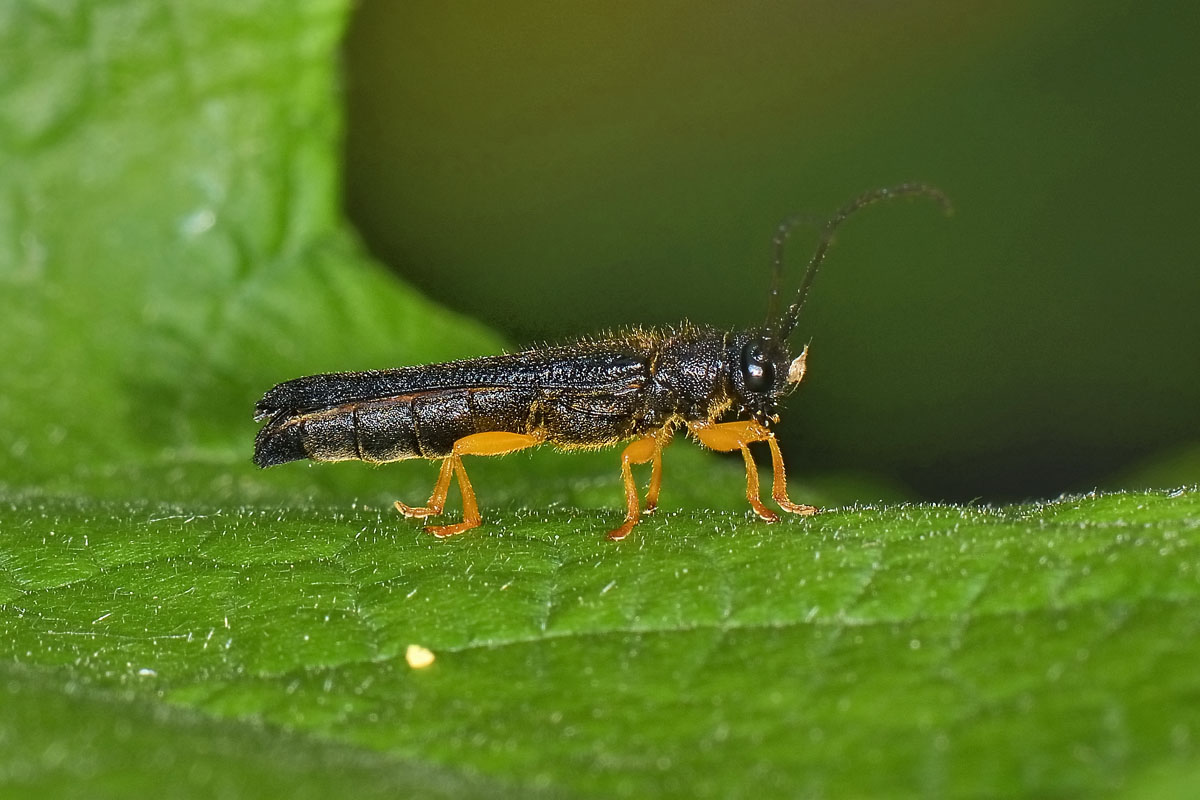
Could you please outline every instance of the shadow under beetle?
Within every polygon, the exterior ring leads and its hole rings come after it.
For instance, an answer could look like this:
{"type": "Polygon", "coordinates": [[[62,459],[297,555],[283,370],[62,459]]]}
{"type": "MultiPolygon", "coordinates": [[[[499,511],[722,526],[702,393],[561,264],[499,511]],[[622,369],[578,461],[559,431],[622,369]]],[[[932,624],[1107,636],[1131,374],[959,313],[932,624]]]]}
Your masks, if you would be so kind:
{"type": "Polygon", "coordinates": [[[397,501],[394,506],[407,517],[427,518],[442,513],[453,475],[457,477],[463,503],[462,522],[425,528],[437,537],[446,537],[478,527],[482,520],[462,459],[464,455],[501,455],[544,443],[563,449],[595,449],[628,441],[620,460],[627,507],[624,522],[607,536],[614,541],[627,537],[643,513],[656,508],[662,481],[662,452],[676,430],[683,426],[704,446],[717,451],[741,450],[747,473],[746,499],[760,518],[773,523],[779,517],[760,501],[758,473],[748,445],[766,441],[773,469],[772,499],[785,512],[804,515],[818,513],[815,507],[792,502],[787,496],[785,468],[772,425],[778,422],[777,404],[800,383],[806,372],[807,346],[793,359],[787,346],[814,278],[841,223],[858,209],[882,200],[923,195],[950,209],[946,195],[932,186],[910,183],[863,193],[826,221],[793,303],[780,314],[779,299],[784,244],[799,217],[781,223],[774,238],[773,272],[766,320],[763,326],[741,331],[723,331],[686,323],[666,329],[631,329],[559,346],[440,364],[373,371],[323,374],[299,378],[274,386],[256,405],[255,420],[268,420],[256,436],[254,462],[264,468],[295,460],[388,462],[413,458],[442,459],[441,470],[427,504],[416,508],[397,501]],[[650,462],[653,467],[643,509],[630,465],[650,462]],[[719,421],[728,414],[742,419],[719,421]]]}

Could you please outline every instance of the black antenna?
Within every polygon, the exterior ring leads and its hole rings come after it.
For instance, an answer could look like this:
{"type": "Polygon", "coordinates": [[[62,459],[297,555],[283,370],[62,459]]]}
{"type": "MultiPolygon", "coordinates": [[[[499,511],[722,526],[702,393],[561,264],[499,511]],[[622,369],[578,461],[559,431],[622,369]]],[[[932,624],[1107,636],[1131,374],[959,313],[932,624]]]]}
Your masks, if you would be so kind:
{"type": "MultiPolygon", "coordinates": [[[[794,302],[780,320],[778,329],[774,332],[781,339],[787,339],[794,329],[816,274],[832,244],[834,232],[847,218],[860,209],[880,201],[903,197],[922,196],[932,199],[938,203],[946,214],[952,213],[953,209],[949,198],[938,188],[922,183],[905,183],[893,187],[877,189],[863,193],[839,210],[822,226],[820,240],[806,270],[794,302]]],[[[805,218],[795,217],[780,225],[775,238],[775,252],[774,273],[769,306],[772,313],[777,307],[777,302],[779,276],[782,270],[782,247],[792,229],[805,218]]],[[[768,328],[772,324],[768,316],[768,328]]]]}
{"type": "Polygon", "coordinates": [[[772,242],[773,248],[772,273],[765,327],[770,328],[778,317],[779,301],[784,260],[784,246],[794,229],[802,224],[820,228],[821,222],[819,218],[806,214],[797,214],[781,222],[778,227],[772,242]]]}

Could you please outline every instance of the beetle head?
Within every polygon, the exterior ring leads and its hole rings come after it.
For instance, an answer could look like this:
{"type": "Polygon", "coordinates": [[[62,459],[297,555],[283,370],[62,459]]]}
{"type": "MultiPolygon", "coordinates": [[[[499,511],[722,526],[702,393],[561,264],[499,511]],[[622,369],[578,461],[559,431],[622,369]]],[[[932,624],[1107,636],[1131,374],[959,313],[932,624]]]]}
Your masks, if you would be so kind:
{"type": "Polygon", "coordinates": [[[748,413],[761,424],[768,425],[778,420],[776,409],[779,399],[792,390],[802,379],[806,370],[807,345],[797,358],[792,359],[785,342],[764,331],[750,331],[734,336],[729,349],[730,379],[735,406],[741,413],[748,413]]]}

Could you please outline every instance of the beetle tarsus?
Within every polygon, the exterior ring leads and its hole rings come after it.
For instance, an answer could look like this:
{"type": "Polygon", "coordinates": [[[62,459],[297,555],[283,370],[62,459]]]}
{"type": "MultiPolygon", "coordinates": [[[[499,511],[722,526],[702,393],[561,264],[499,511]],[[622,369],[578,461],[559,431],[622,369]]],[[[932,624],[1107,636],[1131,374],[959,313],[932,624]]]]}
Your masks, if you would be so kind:
{"type": "Polygon", "coordinates": [[[421,519],[442,513],[442,508],[429,506],[421,507],[412,507],[407,505],[400,501],[395,501],[394,507],[407,518],[414,518],[421,519]]]}
{"type": "Polygon", "coordinates": [[[464,521],[459,523],[441,526],[426,526],[423,530],[437,538],[448,538],[470,530],[480,525],[482,521],[481,517],[480,519],[473,521],[464,521]]]}

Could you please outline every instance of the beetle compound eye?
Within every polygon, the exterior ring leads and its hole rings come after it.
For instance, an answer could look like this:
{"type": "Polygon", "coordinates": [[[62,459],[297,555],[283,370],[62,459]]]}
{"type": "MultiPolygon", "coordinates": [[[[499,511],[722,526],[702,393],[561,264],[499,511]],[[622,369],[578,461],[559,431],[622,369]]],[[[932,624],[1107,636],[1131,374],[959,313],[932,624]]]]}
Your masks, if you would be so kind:
{"type": "Polygon", "coordinates": [[[774,385],[774,368],[767,352],[765,342],[759,340],[750,342],[743,348],[741,356],[741,366],[744,382],[747,390],[758,393],[767,391],[774,385]]]}

